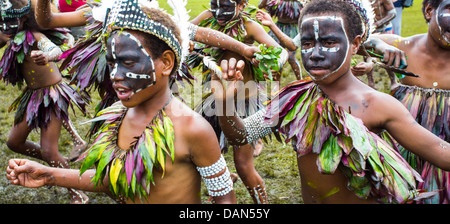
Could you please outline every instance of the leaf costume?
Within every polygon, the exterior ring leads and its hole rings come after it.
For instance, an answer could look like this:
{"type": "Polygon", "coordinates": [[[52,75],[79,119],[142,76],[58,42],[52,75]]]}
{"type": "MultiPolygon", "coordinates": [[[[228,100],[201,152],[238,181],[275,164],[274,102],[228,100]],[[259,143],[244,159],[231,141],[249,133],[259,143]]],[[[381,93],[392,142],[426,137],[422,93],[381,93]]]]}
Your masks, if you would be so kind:
{"type": "Polygon", "coordinates": [[[338,167],[348,178],[348,188],[353,191],[359,197],[363,198],[374,197],[380,202],[395,203],[403,203],[414,198],[416,192],[416,182],[421,180],[419,175],[401,156],[387,133],[383,134],[383,138],[369,131],[359,118],[354,117],[324,95],[317,85],[310,80],[293,82],[279,91],[268,106],[264,122],[273,122],[277,119],[281,120],[280,132],[286,136],[287,142],[291,141],[294,148],[299,156],[311,153],[318,154],[317,163],[320,172],[324,174],[333,174],[338,167]]]}
{"type": "MultiPolygon", "coordinates": [[[[96,171],[92,181],[96,186],[103,183],[103,179],[108,175],[109,183],[109,187],[114,196],[119,197],[129,198],[133,200],[138,196],[142,199],[148,197],[150,192],[150,183],[154,184],[153,173],[153,169],[162,169],[164,175],[166,164],[166,157],[169,156],[173,163],[175,154],[174,142],[175,138],[173,125],[171,120],[164,111],[164,106],[155,116],[140,136],[136,137],[136,141],[127,149],[122,149],[117,145],[118,131],[123,119],[127,112],[128,108],[124,107],[119,101],[111,106],[99,112],[96,117],[92,121],[96,121],[100,120],[104,121],[98,132],[94,136],[95,139],[92,145],[78,160],[84,159],[80,169],[80,175],[95,164],[96,171]]],[[[166,105],[170,102],[170,98],[166,105]]]]}
{"type": "MultiPolygon", "coordinates": [[[[272,17],[287,17],[296,21],[293,23],[284,23],[277,21],[275,24],[280,30],[292,39],[296,37],[299,33],[298,29],[298,25],[297,21],[300,16],[300,13],[303,7],[302,3],[297,0],[271,0],[265,8],[272,17]]],[[[278,42],[279,41],[272,31],[269,31],[269,35],[273,38],[278,42]]]]}
{"type": "MultiPolygon", "coordinates": [[[[83,97],[79,94],[70,86],[63,82],[61,82],[53,85],[37,89],[33,89],[26,87],[20,95],[11,105],[8,111],[17,110],[15,115],[14,124],[18,124],[25,118],[28,126],[32,129],[46,128],[51,118],[51,113],[55,114],[57,118],[69,122],[69,107],[73,109],[73,105],[77,106],[83,113],[86,113],[86,106],[87,98],[83,97]]],[[[0,61],[1,78],[6,82],[14,86],[22,87],[24,80],[22,69],[22,64],[26,55],[30,53],[35,40],[32,31],[25,30],[17,33],[12,39],[10,43],[7,47],[0,61]]],[[[63,45],[67,31],[64,29],[52,29],[41,32],[58,45],[63,45]]]]}
{"type": "MultiPolygon", "coordinates": [[[[409,110],[411,114],[419,124],[427,129],[440,138],[450,143],[450,111],[450,90],[437,89],[431,88],[422,88],[415,86],[401,85],[394,90],[392,95],[396,98],[409,110]]],[[[418,184],[419,187],[430,191],[439,190],[439,196],[437,196],[432,199],[421,201],[424,203],[450,203],[450,173],[439,168],[421,159],[413,153],[406,150],[399,145],[399,148],[403,156],[411,165],[415,169],[420,173],[424,182],[418,184]]]]}

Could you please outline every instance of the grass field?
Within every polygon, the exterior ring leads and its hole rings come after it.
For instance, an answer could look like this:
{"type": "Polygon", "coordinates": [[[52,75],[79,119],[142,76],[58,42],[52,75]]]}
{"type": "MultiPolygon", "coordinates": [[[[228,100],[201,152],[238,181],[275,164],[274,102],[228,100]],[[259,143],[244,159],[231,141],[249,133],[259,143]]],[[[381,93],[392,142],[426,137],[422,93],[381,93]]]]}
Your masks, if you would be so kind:
{"type": "MultiPolygon", "coordinates": [[[[5,176],[5,171],[8,160],[12,158],[24,158],[24,156],[14,153],[8,149],[5,143],[8,137],[10,129],[13,123],[14,116],[14,112],[8,112],[8,108],[15,98],[20,94],[20,90],[16,87],[8,86],[1,82],[0,85],[0,113],[0,204],[7,203],[49,204],[60,203],[65,204],[69,203],[69,198],[67,194],[67,190],[59,187],[30,189],[16,186],[9,184],[5,176]]],[[[269,202],[273,204],[299,204],[303,203],[301,196],[301,189],[295,156],[296,156],[291,146],[274,141],[265,144],[265,148],[261,156],[255,158],[254,162],[256,168],[265,181],[269,202]]],[[[412,8],[405,9],[403,13],[403,35],[407,36],[427,31],[427,26],[423,18],[421,11],[421,1],[416,1],[412,8]]],[[[188,0],[188,8],[189,10],[192,19],[207,7],[209,2],[206,0],[188,0]]],[[[234,185],[238,202],[242,204],[252,203],[249,195],[246,189],[239,179],[234,185]]],[[[79,133],[83,136],[87,131],[90,125],[80,124],[93,116],[84,117],[78,111],[71,118],[79,133]]],[[[68,133],[63,129],[59,143],[60,151],[63,155],[67,156],[71,150],[72,142],[68,133]]],[[[105,203],[116,203],[104,194],[87,193],[92,203],[107,204],[105,203]]],[[[375,79],[377,83],[377,88],[387,88],[389,84],[388,79],[383,72],[377,72],[375,79]]],[[[283,80],[282,84],[292,81],[294,77],[288,65],[283,71],[283,80]]],[[[225,157],[232,172],[235,171],[232,156],[231,150],[225,157]]],[[[39,133],[33,131],[28,139],[39,143],[39,133]]],[[[206,191],[203,187],[202,194],[202,198],[206,204],[207,198],[206,191]]],[[[188,85],[181,93],[189,94],[191,90],[188,85]]],[[[93,106],[98,102],[99,98],[93,92],[94,100],[93,106]]],[[[164,1],[160,1],[160,5],[170,11],[164,1]]],[[[79,168],[80,163],[71,163],[72,168],[79,168]]],[[[250,3],[256,5],[259,0],[250,0],[250,3]]],[[[95,110],[92,106],[90,109],[91,113],[95,110]]]]}

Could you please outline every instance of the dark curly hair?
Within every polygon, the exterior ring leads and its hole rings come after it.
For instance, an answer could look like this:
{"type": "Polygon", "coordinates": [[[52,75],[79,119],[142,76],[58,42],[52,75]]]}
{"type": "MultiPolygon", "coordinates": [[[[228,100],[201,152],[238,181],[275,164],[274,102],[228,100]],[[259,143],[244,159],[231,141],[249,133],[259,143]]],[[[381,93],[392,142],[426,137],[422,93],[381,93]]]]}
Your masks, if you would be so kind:
{"type": "Polygon", "coordinates": [[[427,4],[431,4],[430,5],[433,9],[437,9],[439,7],[440,3],[442,3],[443,0],[423,0],[422,7],[422,12],[427,23],[429,22],[429,19],[425,18],[425,9],[427,4]]]}
{"type": "Polygon", "coordinates": [[[355,10],[348,2],[341,0],[312,0],[305,4],[307,5],[302,9],[301,14],[299,18],[299,25],[305,15],[309,15],[314,14],[318,15],[323,14],[335,13],[339,14],[344,17],[344,23],[349,40],[353,40],[357,35],[361,35],[364,33],[362,23],[361,17],[359,15],[355,10]]]}

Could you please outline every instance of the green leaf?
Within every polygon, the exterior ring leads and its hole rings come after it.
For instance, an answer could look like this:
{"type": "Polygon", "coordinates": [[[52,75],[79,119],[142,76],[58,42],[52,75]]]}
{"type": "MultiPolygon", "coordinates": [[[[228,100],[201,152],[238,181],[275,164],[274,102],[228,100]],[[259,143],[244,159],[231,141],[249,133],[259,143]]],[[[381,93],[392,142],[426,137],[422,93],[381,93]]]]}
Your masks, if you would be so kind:
{"type": "Polygon", "coordinates": [[[333,174],[338,166],[341,160],[342,154],[342,150],[339,146],[337,142],[337,138],[333,135],[329,135],[331,136],[325,142],[322,147],[321,151],[317,160],[317,166],[318,166],[321,173],[328,174],[333,174]]]}
{"type": "Polygon", "coordinates": [[[26,35],[25,36],[26,32],[24,31],[20,31],[22,32],[17,33],[14,38],[14,43],[18,45],[21,45],[25,39],[26,35]]]}

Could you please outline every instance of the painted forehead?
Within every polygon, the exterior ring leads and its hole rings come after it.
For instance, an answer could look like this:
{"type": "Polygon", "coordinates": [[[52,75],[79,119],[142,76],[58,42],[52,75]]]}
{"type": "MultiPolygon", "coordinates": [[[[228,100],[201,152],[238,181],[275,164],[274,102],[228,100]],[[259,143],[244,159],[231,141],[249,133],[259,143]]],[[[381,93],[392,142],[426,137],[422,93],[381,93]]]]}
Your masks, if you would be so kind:
{"type": "Polygon", "coordinates": [[[238,3],[236,1],[232,0],[211,0],[211,2],[209,3],[217,5],[218,7],[225,6],[234,6],[238,3]]]}
{"type": "MultiPolygon", "coordinates": [[[[137,37],[130,33],[126,31],[113,31],[111,39],[110,37],[110,42],[111,48],[113,48],[117,49],[117,44],[122,44],[127,48],[131,46],[135,47],[146,56],[150,57],[149,53],[147,51],[143,46],[137,37]]],[[[114,55],[118,52],[114,51],[114,55]]],[[[131,49],[124,49],[127,50],[131,50],[131,49]]],[[[136,50],[137,49],[133,49],[132,50],[136,50]]]]}
{"type": "Polygon", "coordinates": [[[300,28],[301,30],[306,31],[308,31],[303,29],[306,28],[317,27],[322,30],[320,31],[322,32],[324,31],[328,33],[335,32],[345,32],[344,21],[341,16],[316,16],[314,17],[308,17],[303,19],[300,28]]]}

